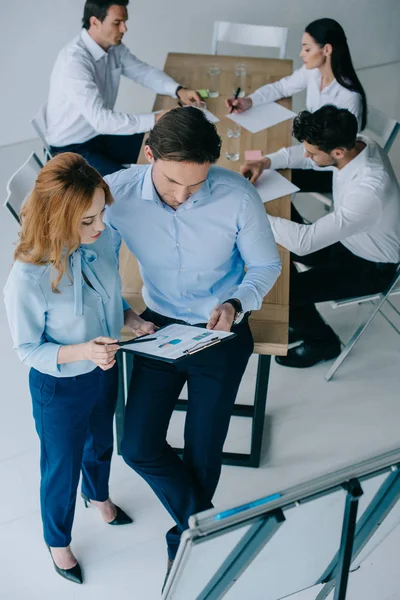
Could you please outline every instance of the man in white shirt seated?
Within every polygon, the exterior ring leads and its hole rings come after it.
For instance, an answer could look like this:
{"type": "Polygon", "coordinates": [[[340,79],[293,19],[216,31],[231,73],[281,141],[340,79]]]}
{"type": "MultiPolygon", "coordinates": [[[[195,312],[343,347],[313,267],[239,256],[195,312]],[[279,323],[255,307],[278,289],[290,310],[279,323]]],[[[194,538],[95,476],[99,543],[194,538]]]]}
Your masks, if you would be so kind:
{"type": "Polygon", "coordinates": [[[303,342],[289,351],[287,356],[275,358],[279,364],[292,367],[309,367],[321,361],[336,357],[340,352],[340,341],[334,332],[325,322],[316,309],[314,303],[368,295],[383,291],[390,283],[400,259],[400,189],[388,157],[376,142],[363,136],[357,136],[357,120],[349,111],[327,104],[312,114],[305,110],[294,119],[293,134],[304,146],[304,155],[300,158],[294,147],[284,148],[257,161],[245,163],[240,172],[255,182],[264,169],[313,168],[330,167],[333,171],[333,211],[310,225],[304,224],[298,213],[292,214],[293,221],[269,216],[276,241],[292,252],[290,295],[290,315],[289,342],[303,342]],[[307,272],[298,273],[292,262],[299,262],[311,267],[307,272]]]}
{"type": "Polygon", "coordinates": [[[84,9],[82,33],[62,49],[58,56],[51,75],[46,115],[47,125],[46,137],[53,154],[69,151],[79,153],[104,176],[121,169],[124,163],[136,163],[144,133],[150,130],[162,113],[139,114],[125,114],[114,110],[121,74],[158,93],[177,97],[182,104],[192,104],[201,100],[196,91],[186,89],[163,72],[146,64],[134,56],[122,42],[123,37],[127,30],[126,23],[128,17],[127,6],[130,0],[87,0],[84,9]]]}

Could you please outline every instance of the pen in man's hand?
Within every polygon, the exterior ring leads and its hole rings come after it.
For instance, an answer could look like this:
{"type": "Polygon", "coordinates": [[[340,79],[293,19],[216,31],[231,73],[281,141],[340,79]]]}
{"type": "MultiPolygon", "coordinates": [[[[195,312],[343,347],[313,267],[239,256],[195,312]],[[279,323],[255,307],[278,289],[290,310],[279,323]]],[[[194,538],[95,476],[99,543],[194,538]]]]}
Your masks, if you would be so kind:
{"type": "MultiPolygon", "coordinates": [[[[235,94],[234,99],[234,101],[237,100],[241,91],[241,89],[242,88],[238,87],[235,94]]],[[[233,111],[235,107],[233,106],[233,102],[230,110],[230,114],[229,112],[230,115],[233,111]]]]}

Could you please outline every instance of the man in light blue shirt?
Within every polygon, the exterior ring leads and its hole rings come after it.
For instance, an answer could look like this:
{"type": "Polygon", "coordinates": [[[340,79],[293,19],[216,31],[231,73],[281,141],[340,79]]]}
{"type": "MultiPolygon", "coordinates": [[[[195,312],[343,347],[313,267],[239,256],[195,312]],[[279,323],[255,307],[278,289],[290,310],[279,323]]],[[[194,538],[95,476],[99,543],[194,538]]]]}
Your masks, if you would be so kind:
{"type": "Polygon", "coordinates": [[[115,246],[118,250],[122,239],[138,260],[144,284],[143,295],[147,308],[142,317],[158,326],[176,323],[198,324],[208,328],[236,332],[236,337],[226,343],[196,354],[175,365],[141,357],[135,358],[127,405],[122,453],[125,461],[149,483],[177,524],[167,535],[170,567],[176,553],[181,532],[187,528],[189,515],[209,507],[220,476],[223,446],[238,388],[253,348],[253,342],[247,319],[249,311],[260,309],[264,296],[270,291],[280,272],[280,259],[263,204],[255,188],[238,174],[211,165],[219,159],[221,142],[215,128],[198,108],[189,107],[170,111],[159,120],[150,134],[145,150],[150,166],[136,166],[106,177],[116,203],[107,208],[105,220],[112,228],[115,246]],[[182,461],[165,441],[172,412],[185,383],[188,383],[188,407],[185,426],[185,450],[182,461]]]}

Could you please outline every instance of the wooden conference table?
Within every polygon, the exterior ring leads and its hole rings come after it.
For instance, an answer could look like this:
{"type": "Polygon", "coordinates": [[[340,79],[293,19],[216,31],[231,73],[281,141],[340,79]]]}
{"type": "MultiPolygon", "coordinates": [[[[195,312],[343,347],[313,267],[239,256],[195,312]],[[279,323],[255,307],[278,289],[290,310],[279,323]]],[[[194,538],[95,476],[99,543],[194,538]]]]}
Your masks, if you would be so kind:
{"type": "MultiPolygon", "coordinates": [[[[242,129],[241,134],[241,155],[239,161],[233,162],[225,157],[224,144],[227,126],[232,123],[226,116],[225,98],[232,95],[234,68],[238,62],[246,64],[247,78],[247,94],[263,85],[273,82],[292,73],[292,60],[287,60],[225,56],[169,53],[164,68],[166,73],[187,87],[193,89],[203,89],[207,87],[206,78],[208,67],[216,62],[220,69],[220,94],[218,98],[207,98],[207,108],[221,119],[216,125],[223,142],[221,156],[217,164],[229,169],[238,171],[244,159],[244,150],[261,150],[263,154],[275,151],[291,144],[291,120],[286,121],[264,131],[254,134],[242,129]]],[[[289,253],[286,249],[279,247],[282,264],[282,272],[274,287],[265,298],[261,309],[251,314],[250,322],[255,344],[254,352],[259,356],[254,405],[235,405],[233,416],[252,417],[252,438],[250,454],[224,453],[224,463],[255,467],[259,465],[262,439],[271,355],[283,355],[287,354],[288,340],[289,266],[289,253]]],[[[128,251],[126,247],[122,246],[120,256],[120,269],[123,287],[123,296],[137,313],[145,309],[141,293],[142,283],[136,258],[128,251]]],[[[123,425],[123,408],[126,397],[126,386],[130,376],[132,365],[132,354],[123,353],[123,363],[124,379],[121,383],[121,391],[117,414],[117,438],[120,443],[123,425]]],[[[270,215],[290,218],[290,195],[265,204],[270,215]]],[[[157,96],[153,111],[177,107],[177,101],[167,96],[157,96]]],[[[287,108],[291,108],[291,99],[285,99],[279,102],[287,108]]],[[[186,400],[181,400],[176,409],[186,410],[186,400]]],[[[146,163],[142,148],[138,163],[146,163]]],[[[123,337],[131,337],[131,333],[123,333],[123,337]]]]}

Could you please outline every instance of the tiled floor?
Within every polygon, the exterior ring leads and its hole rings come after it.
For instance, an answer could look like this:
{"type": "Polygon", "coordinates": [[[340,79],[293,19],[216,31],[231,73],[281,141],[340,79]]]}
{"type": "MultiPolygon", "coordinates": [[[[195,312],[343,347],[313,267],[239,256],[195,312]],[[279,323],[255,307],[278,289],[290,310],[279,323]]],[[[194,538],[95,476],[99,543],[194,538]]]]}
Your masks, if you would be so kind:
{"type": "MultiPolygon", "coordinates": [[[[159,597],[165,569],[166,557],[163,535],[172,522],[145,483],[131,471],[117,455],[114,459],[111,486],[113,498],[135,518],[134,525],[114,529],[102,523],[94,508],[85,510],[81,502],[77,505],[73,536],[73,547],[84,568],[85,586],[76,586],[64,581],[54,573],[41,536],[38,496],[38,445],[32,419],[27,383],[27,369],[21,365],[12,350],[2,302],[0,308],[0,371],[2,383],[0,433],[0,597],[5,600],[65,599],[106,600],[113,596],[119,600],[155,600],[159,597]]],[[[379,316],[331,383],[326,383],[323,377],[328,365],[323,364],[304,371],[283,369],[273,363],[268,400],[262,464],[260,470],[224,467],[215,502],[218,506],[250,499],[276,491],[373,453],[400,445],[399,422],[400,418],[399,381],[400,339],[379,316]]],[[[348,600],[400,600],[398,565],[400,532],[399,526],[351,578],[348,600]]],[[[12,261],[12,245],[18,231],[8,214],[2,212],[0,219],[0,284],[2,288],[12,261]]],[[[333,311],[328,305],[323,308],[325,316],[343,338],[348,337],[369,307],[363,306],[333,311]]],[[[4,189],[6,177],[26,157],[28,145],[0,151],[0,189],[4,189]]],[[[249,423],[233,418],[227,443],[228,450],[247,451],[250,439],[249,423]]],[[[240,402],[250,402],[253,391],[256,363],[253,359],[240,390],[240,402]]],[[[181,437],[183,414],[178,414],[171,425],[171,437],[177,444],[181,437]]],[[[312,589],[293,596],[294,600],[310,600],[316,598],[317,590],[312,589]]],[[[248,588],[245,600],[252,598],[252,589],[248,588]]],[[[283,565],[282,577],[290,577],[283,565]]],[[[254,581],[255,590],[263,583],[254,581]]]]}

